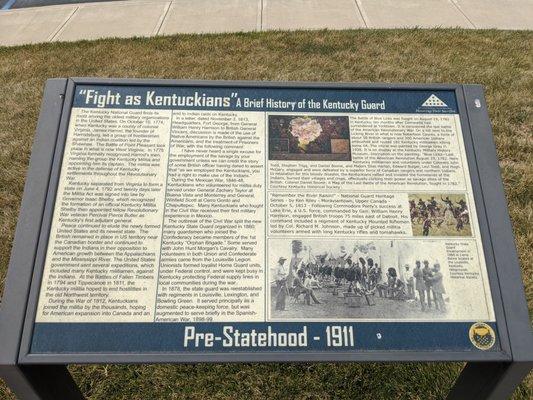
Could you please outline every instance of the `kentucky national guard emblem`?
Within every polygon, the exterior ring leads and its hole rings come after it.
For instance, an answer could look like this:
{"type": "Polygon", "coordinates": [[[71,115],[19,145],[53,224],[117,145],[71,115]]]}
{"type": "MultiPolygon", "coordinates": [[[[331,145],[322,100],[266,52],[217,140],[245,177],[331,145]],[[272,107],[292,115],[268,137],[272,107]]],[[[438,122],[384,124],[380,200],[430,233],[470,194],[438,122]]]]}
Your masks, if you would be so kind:
{"type": "Polygon", "coordinates": [[[481,350],[487,350],[491,348],[495,344],[496,336],[494,331],[489,325],[485,323],[480,322],[472,325],[469,331],[469,336],[471,341],[474,346],[481,350]]]}

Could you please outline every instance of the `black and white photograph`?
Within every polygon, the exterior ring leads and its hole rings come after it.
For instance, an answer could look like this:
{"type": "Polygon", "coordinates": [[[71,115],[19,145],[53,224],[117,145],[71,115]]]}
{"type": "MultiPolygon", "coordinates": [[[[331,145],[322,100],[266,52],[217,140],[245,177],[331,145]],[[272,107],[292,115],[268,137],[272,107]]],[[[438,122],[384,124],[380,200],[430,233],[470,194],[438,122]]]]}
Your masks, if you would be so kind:
{"type": "Polygon", "coordinates": [[[294,115],[268,115],[269,155],[269,160],[334,161],[351,161],[349,120],[347,116],[316,116],[294,115]]]}
{"type": "Polygon", "coordinates": [[[319,319],[445,319],[450,307],[450,298],[447,288],[448,277],[442,243],[429,241],[395,240],[362,241],[358,240],[289,239],[271,239],[269,245],[270,315],[272,320],[319,319]]]}

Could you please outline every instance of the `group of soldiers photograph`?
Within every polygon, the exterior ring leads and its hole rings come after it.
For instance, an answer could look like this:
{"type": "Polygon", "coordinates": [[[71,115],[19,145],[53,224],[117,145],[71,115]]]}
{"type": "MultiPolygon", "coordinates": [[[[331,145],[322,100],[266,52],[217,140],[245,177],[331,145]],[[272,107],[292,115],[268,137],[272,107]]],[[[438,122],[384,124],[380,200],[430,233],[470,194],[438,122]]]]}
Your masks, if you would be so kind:
{"type": "MultiPolygon", "coordinates": [[[[442,313],[446,312],[444,283],[440,263],[434,262],[431,268],[428,260],[416,260],[412,269],[408,264],[383,267],[375,260],[376,256],[356,252],[349,254],[342,245],[337,255],[333,256],[331,252],[314,256],[309,248],[305,248],[308,257],[298,257],[299,252],[295,252],[289,263],[286,257],[279,257],[275,270],[273,282],[273,305],[276,312],[285,311],[290,304],[296,304],[302,296],[305,304],[310,306],[339,302],[339,298],[356,296],[364,299],[362,303],[372,307],[378,298],[413,303],[413,308],[416,301],[420,303],[419,313],[434,310],[442,313]]],[[[301,241],[293,241],[292,248],[301,246],[301,241]]]]}

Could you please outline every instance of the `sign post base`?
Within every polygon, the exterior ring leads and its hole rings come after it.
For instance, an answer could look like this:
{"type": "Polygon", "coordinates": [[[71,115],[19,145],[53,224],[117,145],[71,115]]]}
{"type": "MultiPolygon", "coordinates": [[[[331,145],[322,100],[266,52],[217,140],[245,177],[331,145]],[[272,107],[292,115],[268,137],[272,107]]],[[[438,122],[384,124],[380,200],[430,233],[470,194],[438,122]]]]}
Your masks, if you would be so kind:
{"type": "Polygon", "coordinates": [[[461,372],[447,398],[449,400],[472,399],[480,400],[483,399],[492,400],[510,398],[514,391],[533,367],[533,362],[468,362],[461,372]]]}
{"type": "Polygon", "coordinates": [[[55,400],[59,399],[72,400],[83,400],[84,398],[68,370],[65,365],[14,365],[0,367],[0,374],[10,388],[20,400],[55,400]]]}

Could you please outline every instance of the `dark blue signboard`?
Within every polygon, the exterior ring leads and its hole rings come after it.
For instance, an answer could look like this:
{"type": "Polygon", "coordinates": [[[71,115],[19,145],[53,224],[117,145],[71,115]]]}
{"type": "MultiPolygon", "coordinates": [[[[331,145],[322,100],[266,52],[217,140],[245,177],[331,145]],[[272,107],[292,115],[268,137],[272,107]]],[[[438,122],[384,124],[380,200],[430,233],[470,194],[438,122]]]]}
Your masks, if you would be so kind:
{"type": "MultiPolygon", "coordinates": [[[[427,351],[440,350],[483,353],[485,351],[473,346],[468,333],[475,322],[428,322],[392,323],[388,322],[290,323],[199,323],[195,324],[173,323],[35,323],[31,354],[116,353],[192,353],[199,352],[218,353],[235,352],[239,353],[276,352],[324,352],[411,351],[427,351]]],[[[495,342],[488,351],[496,352],[500,351],[499,345],[495,342]]],[[[496,331],[496,323],[488,323],[492,329],[496,331]]]]}
{"type": "MultiPolygon", "coordinates": [[[[335,88],[214,86],[114,85],[80,84],[73,86],[72,110],[56,168],[58,188],[50,204],[49,239],[41,250],[41,285],[34,284],[35,319],[28,344],[28,356],[71,354],[324,353],[350,354],[386,351],[440,351],[496,354],[502,352],[487,275],[473,184],[466,161],[470,144],[462,131],[456,89],[335,88]],[[251,270],[256,300],[263,306],[235,305],[240,314],[226,314],[227,308],[205,294],[223,285],[239,291],[238,278],[225,282],[235,272],[232,252],[248,243],[242,234],[220,240],[210,239],[213,216],[204,210],[198,217],[207,231],[202,239],[177,240],[184,204],[198,195],[202,183],[193,160],[204,156],[200,153],[182,164],[183,154],[195,152],[195,140],[203,144],[207,133],[213,146],[219,137],[256,135],[240,153],[245,161],[250,149],[261,155],[254,170],[260,221],[247,220],[254,234],[253,251],[265,255],[251,270]],[[207,302],[214,304],[211,318],[183,318],[182,310],[196,310],[176,303],[173,317],[161,319],[159,308],[186,284],[182,283],[189,272],[202,277],[203,282],[188,295],[196,300],[180,302],[201,308],[207,302]],[[317,165],[328,167],[328,179],[346,182],[337,191],[326,188],[318,193],[330,200],[321,200],[303,178],[293,184],[290,179],[317,165]],[[349,183],[360,171],[382,177],[384,171],[371,168],[385,154],[395,162],[381,185],[349,183]],[[134,154],[125,164],[152,172],[149,179],[133,172],[122,175],[110,167],[129,155],[119,150],[137,140],[134,154]],[[276,234],[267,226],[276,220],[297,226],[301,216],[313,229],[291,234],[276,234]],[[344,209],[340,219],[352,221],[326,235],[321,231],[331,218],[339,218],[335,205],[344,209]],[[136,234],[140,241],[130,241],[125,252],[116,250],[121,238],[127,239],[136,234]],[[223,119],[211,119],[210,115],[231,115],[233,122],[220,129],[223,119]],[[305,212],[291,206],[291,198],[299,197],[305,212]],[[392,177],[397,170],[406,170],[403,183],[392,177]],[[190,113],[175,119],[180,111],[202,111],[201,117],[190,113]],[[272,178],[286,179],[289,185],[277,187],[272,178]],[[100,202],[105,197],[103,210],[91,208],[91,204],[100,202]],[[214,263],[205,263],[204,253],[214,254],[214,263]],[[285,199],[281,208],[271,199],[275,196],[285,199]],[[282,168],[293,168],[290,176],[279,174],[282,168]],[[158,245],[153,253],[148,252],[151,240],[158,245]],[[146,110],[130,120],[132,111],[146,110]],[[435,171],[439,178],[426,174],[425,169],[435,171]],[[258,113],[254,120],[247,118],[248,112],[258,113]],[[133,195],[147,198],[136,204],[133,195]],[[161,157],[138,156],[159,152],[161,157]],[[129,261],[127,253],[141,254],[129,261]],[[467,297],[462,290],[478,291],[467,297]],[[256,121],[254,133],[246,130],[256,121]],[[405,150],[414,160],[401,156],[405,150]]],[[[225,179],[244,194],[242,167],[233,182],[230,171],[243,165],[230,159],[225,179]]],[[[228,226],[245,217],[238,212],[247,206],[225,193],[226,198],[235,203],[236,217],[224,213],[228,226]]],[[[206,175],[215,175],[218,167],[205,158],[206,175]]],[[[217,186],[206,192],[216,197],[217,186]]]]}
{"type": "Polygon", "coordinates": [[[301,89],[228,87],[220,88],[182,87],[110,86],[78,85],[74,96],[73,107],[92,108],[186,110],[228,110],[237,111],[284,112],[365,113],[444,113],[449,114],[458,113],[457,102],[454,90],[363,90],[301,89]]]}

